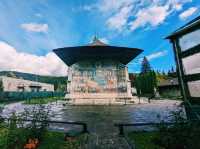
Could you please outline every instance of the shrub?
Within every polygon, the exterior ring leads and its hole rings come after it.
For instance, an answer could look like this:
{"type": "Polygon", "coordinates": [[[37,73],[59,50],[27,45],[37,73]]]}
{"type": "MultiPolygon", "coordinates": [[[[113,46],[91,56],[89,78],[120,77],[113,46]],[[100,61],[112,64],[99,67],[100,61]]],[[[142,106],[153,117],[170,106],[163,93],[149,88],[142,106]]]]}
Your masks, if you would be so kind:
{"type": "Polygon", "coordinates": [[[164,123],[162,123],[158,126],[159,130],[154,140],[155,144],[157,144],[162,147],[166,149],[195,149],[200,148],[200,141],[199,143],[200,135],[200,122],[196,121],[186,121],[182,114],[182,111],[178,111],[173,113],[175,124],[171,126],[167,125],[164,123]]]}
{"type": "Polygon", "coordinates": [[[41,141],[42,140],[45,133],[46,133],[48,124],[49,113],[50,111],[48,106],[46,109],[46,107],[42,105],[38,105],[36,108],[36,106],[31,109],[32,108],[26,109],[25,110],[25,111],[19,115],[16,115],[14,112],[10,118],[8,125],[6,128],[7,132],[6,139],[6,145],[4,143],[4,147],[6,146],[6,148],[19,149],[23,148],[23,146],[27,143],[28,139],[34,139],[36,138],[40,140],[41,141]],[[23,120],[31,120],[31,122],[27,122],[23,120]]]}
{"type": "Polygon", "coordinates": [[[18,118],[15,113],[13,113],[10,120],[9,120],[7,136],[6,145],[7,148],[18,149],[19,149],[23,148],[23,144],[24,145],[26,141],[28,136],[28,132],[25,129],[21,128],[17,128],[21,125],[24,125],[22,124],[23,122],[19,120],[18,119],[18,118]]]}
{"type": "Polygon", "coordinates": [[[23,112],[21,116],[24,120],[25,119],[31,120],[31,124],[30,122],[26,127],[26,129],[28,129],[30,133],[29,139],[30,138],[37,138],[41,140],[46,132],[47,130],[48,123],[49,117],[50,109],[49,105],[48,107],[45,107],[45,105],[41,105],[41,104],[37,106],[34,106],[32,109],[28,108],[30,109],[25,109],[24,114],[23,112]]]}

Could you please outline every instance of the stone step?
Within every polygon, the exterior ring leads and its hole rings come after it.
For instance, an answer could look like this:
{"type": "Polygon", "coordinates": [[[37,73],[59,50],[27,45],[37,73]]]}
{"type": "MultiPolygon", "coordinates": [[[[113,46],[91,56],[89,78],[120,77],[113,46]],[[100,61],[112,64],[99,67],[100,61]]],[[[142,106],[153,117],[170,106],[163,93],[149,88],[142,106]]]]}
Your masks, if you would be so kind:
{"type": "Polygon", "coordinates": [[[119,99],[115,100],[117,99],[80,99],[76,100],[70,100],[66,103],[72,105],[124,105],[125,103],[128,104],[134,104],[134,101],[129,99],[125,101],[126,100],[119,99]]]}

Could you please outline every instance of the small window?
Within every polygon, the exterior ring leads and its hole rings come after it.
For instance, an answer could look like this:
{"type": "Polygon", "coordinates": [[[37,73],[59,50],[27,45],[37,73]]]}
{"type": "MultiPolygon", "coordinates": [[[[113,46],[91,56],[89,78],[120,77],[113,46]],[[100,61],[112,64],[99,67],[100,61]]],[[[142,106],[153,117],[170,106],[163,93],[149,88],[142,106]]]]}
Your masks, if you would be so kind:
{"type": "Polygon", "coordinates": [[[188,75],[189,74],[193,74],[200,73],[200,53],[195,54],[193,55],[182,59],[183,63],[184,71],[184,73],[188,75]]]}
{"type": "Polygon", "coordinates": [[[196,81],[194,81],[188,82],[188,86],[191,98],[192,97],[200,97],[200,80],[196,81]]]}
{"type": "Polygon", "coordinates": [[[185,51],[191,48],[200,44],[200,29],[196,30],[181,37],[179,41],[180,45],[182,51],[185,51]]]}

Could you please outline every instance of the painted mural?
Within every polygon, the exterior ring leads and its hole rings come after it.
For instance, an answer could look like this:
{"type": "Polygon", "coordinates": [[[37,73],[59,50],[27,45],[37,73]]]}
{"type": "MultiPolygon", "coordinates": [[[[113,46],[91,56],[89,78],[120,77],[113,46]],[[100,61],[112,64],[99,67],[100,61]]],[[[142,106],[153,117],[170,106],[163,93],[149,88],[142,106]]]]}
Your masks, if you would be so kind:
{"type": "Polygon", "coordinates": [[[102,61],[100,62],[84,62],[76,64],[74,64],[72,68],[71,81],[72,82],[70,92],[79,93],[123,93],[127,92],[127,86],[126,75],[125,66],[122,65],[116,62],[108,61],[102,61]]]}

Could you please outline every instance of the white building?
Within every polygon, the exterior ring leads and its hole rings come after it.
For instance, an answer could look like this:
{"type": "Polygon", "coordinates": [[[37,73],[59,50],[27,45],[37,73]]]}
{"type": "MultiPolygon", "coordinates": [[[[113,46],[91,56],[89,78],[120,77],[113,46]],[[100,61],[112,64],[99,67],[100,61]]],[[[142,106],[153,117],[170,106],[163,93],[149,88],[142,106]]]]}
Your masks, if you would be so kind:
{"type": "Polygon", "coordinates": [[[54,85],[45,83],[36,82],[22,79],[18,79],[10,77],[4,76],[0,76],[0,80],[2,83],[3,87],[3,91],[8,92],[31,92],[48,91],[54,91],[54,85]]]}

